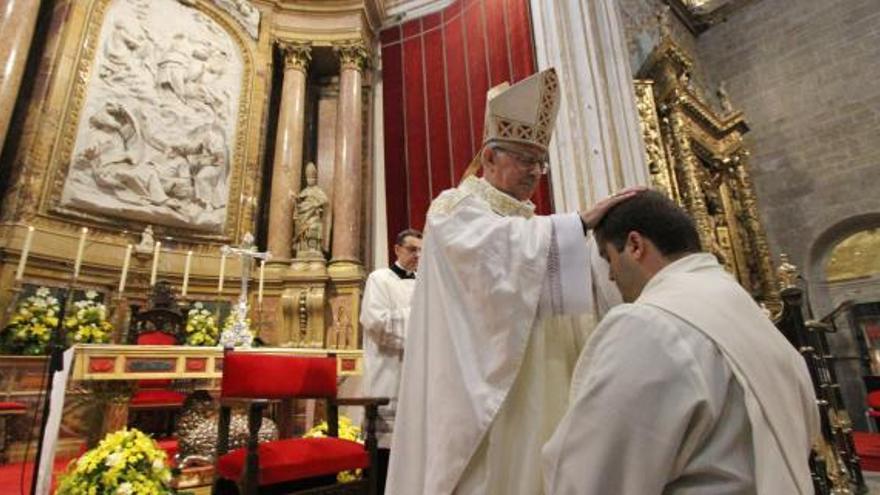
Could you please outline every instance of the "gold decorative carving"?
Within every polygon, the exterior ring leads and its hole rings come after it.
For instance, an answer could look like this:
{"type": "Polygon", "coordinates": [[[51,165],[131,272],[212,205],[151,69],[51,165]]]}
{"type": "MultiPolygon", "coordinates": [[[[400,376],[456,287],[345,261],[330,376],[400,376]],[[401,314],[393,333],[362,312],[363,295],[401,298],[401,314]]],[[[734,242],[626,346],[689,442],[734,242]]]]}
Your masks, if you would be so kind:
{"type": "Polygon", "coordinates": [[[361,71],[368,67],[370,59],[370,53],[365,44],[359,40],[351,40],[333,44],[334,51],[339,55],[341,70],[347,69],[361,71]]]}
{"type": "MultiPolygon", "coordinates": [[[[776,313],[781,307],[775,281],[776,277],[759,213],[748,165],[748,153],[742,137],[749,130],[741,112],[732,111],[719,115],[692,85],[690,76],[693,66],[692,58],[671,39],[665,38],[652,52],[638,73],[638,77],[652,82],[637,81],[635,88],[652,183],[686,208],[694,218],[703,248],[713,253],[752,295],[776,313]]],[[[727,102],[724,110],[732,110],[727,102]]]]}
{"type": "Polygon", "coordinates": [[[277,44],[284,58],[284,64],[285,70],[289,69],[298,70],[306,73],[312,56],[311,51],[311,43],[307,42],[279,41],[277,44]]]}
{"type": "Polygon", "coordinates": [[[283,346],[301,348],[324,348],[325,320],[324,316],[325,306],[325,290],[323,286],[311,285],[302,286],[286,289],[281,297],[282,326],[287,332],[282,338],[283,346]]]}
{"type": "Polygon", "coordinates": [[[635,84],[636,98],[636,107],[638,112],[640,127],[645,145],[646,158],[652,185],[668,193],[672,197],[678,197],[678,186],[666,156],[666,151],[663,141],[653,95],[653,82],[644,80],[637,80],[635,84]]]}
{"type": "Polygon", "coordinates": [[[779,288],[780,291],[790,288],[796,287],[796,283],[798,274],[798,269],[794,264],[790,263],[787,253],[780,253],[780,263],[777,269],[777,273],[779,288]]]}

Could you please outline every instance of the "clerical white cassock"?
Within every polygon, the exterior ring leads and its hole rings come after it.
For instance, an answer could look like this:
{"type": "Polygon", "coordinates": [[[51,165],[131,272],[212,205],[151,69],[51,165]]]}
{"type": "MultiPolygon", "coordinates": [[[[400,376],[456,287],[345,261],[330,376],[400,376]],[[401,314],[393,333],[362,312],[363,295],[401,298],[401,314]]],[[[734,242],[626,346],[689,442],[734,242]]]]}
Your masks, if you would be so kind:
{"type": "Polygon", "coordinates": [[[650,280],[635,303],[614,307],[596,328],[576,368],[572,383],[571,408],[544,449],[545,491],[548,495],[582,494],[648,495],[655,494],[741,494],[792,495],[813,493],[807,458],[819,427],[815,397],[805,362],[739,285],[709,253],[689,255],[666,266],[650,280]]]}
{"type": "Polygon", "coordinates": [[[371,273],[367,280],[361,307],[360,321],[364,330],[364,339],[365,395],[375,397],[387,397],[391,399],[389,404],[379,408],[378,439],[380,448],[389,448],[396,410],[407,322],[409,317],[410,304],[415,284],[415,278],[408,278],[403,269],[395,264],[394,268],[382,268],[371,273]]]}
{"type": "Polygon", "coordinates": [[[540,450],[565,410],[572,371],[593,318],[594,300],[590,283],[590,250],[578,213],[535,217],[531,202],[521,202],[491,186],[486,180],[470,177],[457,188],[443,192],[432,204],[428,214],[422,256],[410,315],[398,411],[391,450],[391,460],[386,492],[392,495],[495,494],[535,494],[541,491],[540,450]]]}

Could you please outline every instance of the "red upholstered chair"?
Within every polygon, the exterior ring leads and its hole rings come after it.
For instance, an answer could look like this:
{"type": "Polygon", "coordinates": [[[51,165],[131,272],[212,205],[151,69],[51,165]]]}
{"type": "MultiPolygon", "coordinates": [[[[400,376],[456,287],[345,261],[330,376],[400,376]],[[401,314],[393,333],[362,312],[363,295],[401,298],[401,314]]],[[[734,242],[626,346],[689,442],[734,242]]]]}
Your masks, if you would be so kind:
{"type": "MultiPolygon", "coordinates": [[[[128,343],[136,345],[178,345],[182,343],[186,317],[175,301],[170,284],[161,280],[154,288],[149,309],[141,312],[139,306],[132,305],[128,343]]],[[[137,423],[144,418],[146,412],[159,412],[164,420],[164,424],[160,433],[170,435],[173,430],[175,413],[180,410],[186,397],[184,393],[171,389],[172,380],[168,379],[138,380],[136,390],[129,404],[129,409],[132,414],[130,423],[137,423]]],[[[138,425],[143,429],[144,425],[138,425]]]]}
{"type": "Polygon", "coordinates": [[[377,493],[377,440],[375,433],[378,406],[388,404],[388,398],[367,398],[347,399],[337,398],[336,358],[288,356],[229,351],[224,356],[221,390],[221,412],[219,417],[215,494],[237,493],[243,495],[278,493],[357,493],[373,495],[377,493]],[[258,444],[258,434],[264,410],[269,400],[281,400],[293,398],[315,398],[327,400],[328,437],[319,438],[289,438],[258,444]],[[338,438],[338,409],[339,405],[360,405],[366,408],[366,439],[364,445],[338,438]],[[228,431],[232,405],[244,401],[248,404],[249,439],[247,447],[228,452],[228,431]],[[364,474],[363,479],[341,485],[336,482],[337,473],[361,468],[364,474]]]}
{"type": "Polygon", "coordinates": [[[26,412],[26,404],[15,402],[0,402],[0,464],[5,464],[7,460],[6,453],[9,432],[8,428],[7,421],[13,417],[25,414],[26,412]]]}

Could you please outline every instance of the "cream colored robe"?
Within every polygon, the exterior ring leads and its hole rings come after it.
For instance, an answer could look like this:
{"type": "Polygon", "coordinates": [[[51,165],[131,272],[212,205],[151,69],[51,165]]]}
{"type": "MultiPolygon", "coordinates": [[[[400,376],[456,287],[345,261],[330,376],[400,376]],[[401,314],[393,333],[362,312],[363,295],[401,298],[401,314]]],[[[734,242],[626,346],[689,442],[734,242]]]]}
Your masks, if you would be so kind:
{"type": "Polygon", "coordinates": [[[381,268],[371,273],[367,280],[362,301],[360,319],[364,333],[364,394],[373,397],[387,397],[391,400],[388,405],[379,408],[378,433],[378,443],[380,448],[389,448],[395,418],[403,355],[403,348],[406,336],[405,332],[410,310],[410,304],[415,284],[415,279],[401,279],[391,268],[381,268]]]}
{"type": "Polygon", "coordinates": [[[405,346],[404,367],[386,491],[389,495],[498,494],[535,494],[541,490],[540,451],[565,409],[570,377],[591,319],[563,316],[590,314],[594,301],[590,283],[590,256],[578,214],[534,216],[532,204],[520,202],[495,189],[482,179],[468,178],[457,188],[444,192],[431,204],[405,346]]]}
{"type": "Polygon", "coordinates": [[[647,495],[658,494],[745,494],[789,495],[814,493],[807,461],[812,441],[818,434],[818,413],[811,381],[804,361],[739,284],[708,253],[689,255],[665,267],[649,281],[636,303],[615,307],[603,320],[589,340],[572,379],[571,406],[544,450],[545,493],[554,495],[585,494],[647,495]]]}

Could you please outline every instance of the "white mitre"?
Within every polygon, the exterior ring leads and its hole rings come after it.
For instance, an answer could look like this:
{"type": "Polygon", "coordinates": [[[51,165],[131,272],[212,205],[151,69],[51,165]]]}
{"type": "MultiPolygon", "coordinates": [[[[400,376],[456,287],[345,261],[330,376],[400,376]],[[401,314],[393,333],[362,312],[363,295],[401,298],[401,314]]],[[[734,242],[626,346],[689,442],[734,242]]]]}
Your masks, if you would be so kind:
{"type": "MultiPolygon", "coordinates": [[[[549,68],[511,85],[506,82],[492,88],[487,93],[487,102],[485,112],[483,146],[495,142],[512,142],[535,145],[546,154],[554,128],[559,105],[559,91],[558,78],[554,68],[549,68]]],[[[475,172],[479,168],[480,158],[479,153],[468,168],[465,177],[475,172]]]]}

